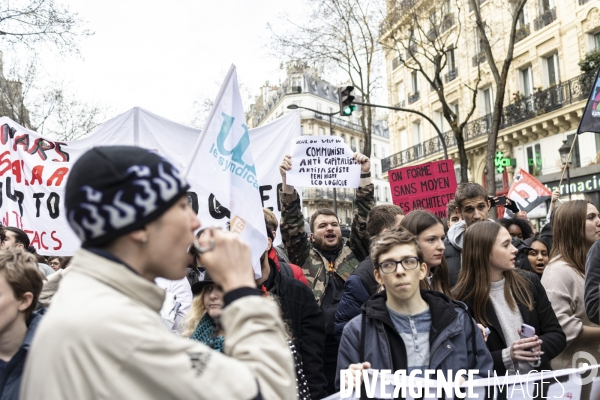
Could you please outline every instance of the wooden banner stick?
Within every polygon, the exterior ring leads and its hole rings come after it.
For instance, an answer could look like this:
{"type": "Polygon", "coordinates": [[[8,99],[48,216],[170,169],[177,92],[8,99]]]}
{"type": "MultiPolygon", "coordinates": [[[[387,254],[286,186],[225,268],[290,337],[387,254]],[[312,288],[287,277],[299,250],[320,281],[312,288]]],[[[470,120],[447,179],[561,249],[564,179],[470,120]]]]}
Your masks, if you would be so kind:
{"type": "MultiPolygon", "coordinates": [[[[561,178],[558,186],[560,189],[565,173],[566,169],[567,169],[571,159],[571,157],[577,138],[577,133],[574,137],[572,145],[570,151],[568,155],[567,161],[563,167],[561,178]]],[[[569,187],[569,191],[570,193],[570,189],[569,187]]]]}

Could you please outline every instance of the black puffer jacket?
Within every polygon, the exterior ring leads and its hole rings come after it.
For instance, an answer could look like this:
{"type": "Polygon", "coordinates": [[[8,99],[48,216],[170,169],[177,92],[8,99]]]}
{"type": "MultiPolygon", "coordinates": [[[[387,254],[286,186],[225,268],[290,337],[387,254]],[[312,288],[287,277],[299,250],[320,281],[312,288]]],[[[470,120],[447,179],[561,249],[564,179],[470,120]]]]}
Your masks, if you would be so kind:
{"type": "Polygon", "coordinates": [[[266,290],[275,295],[279,300],[284,320],[291,331],[293,341],[301,357],[304,368],[304,372],[312,399],[320,399],[327,396],[325,389],[327,382],[323,373],[323,357],[325,338],[325,325],[323,315],[317,303],[311,290],[303,283],[294,278],[287,277],[281,274],[273,261],[269,259],[271,272],[268,279],[264,284],[266,290]]]}

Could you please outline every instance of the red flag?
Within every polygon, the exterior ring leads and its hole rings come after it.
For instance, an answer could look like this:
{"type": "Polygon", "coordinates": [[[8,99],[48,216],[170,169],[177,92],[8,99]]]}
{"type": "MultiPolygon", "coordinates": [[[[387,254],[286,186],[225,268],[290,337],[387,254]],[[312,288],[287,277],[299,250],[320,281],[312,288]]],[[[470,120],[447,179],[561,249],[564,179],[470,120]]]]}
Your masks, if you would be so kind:
{"type": "Polygon", "coordinates": [[[551,198],[552,192],[534,177],[520,167],[508,193],[507,197],[518,204],[520,210],[527,212],[529,212],[542,203],[551,198]]]}

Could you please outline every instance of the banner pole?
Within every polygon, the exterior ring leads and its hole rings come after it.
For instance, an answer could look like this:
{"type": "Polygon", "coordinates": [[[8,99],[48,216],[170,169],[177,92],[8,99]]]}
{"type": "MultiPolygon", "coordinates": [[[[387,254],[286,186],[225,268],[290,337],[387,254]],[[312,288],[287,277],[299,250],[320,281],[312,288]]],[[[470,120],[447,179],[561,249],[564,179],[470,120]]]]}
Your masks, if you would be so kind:
{"type": "Polygon", "coordinates": [[[210,111],[209,115],[206,121],[198,139],[195,145],[190,158],[184,170],[183,175],[184,180],[189,173],[192,163],[197,154],[203,139],[204,139],[207,129],[211,122],[213,118],[217,108],[213,105],[219,104],[220,100],[223,95],[225,88],[225,83],[229,81],[230,77],[235,71],[235,65],[232,64],[225,78],[217,96],[210,111]]]}
{"type": "MultiPolygon", "coordinates": [[[[571,156],[578,136],[577,133],[574,137],[572,145],[570,151],[568,155],[567,161],[563,167],[561,178],[558,185],[559,189],[561,185],[563,180],[566,169],[567,169],[571,159],[571,156]]],[[[569,190],[570,192],[570,187],[569,190]]]]}

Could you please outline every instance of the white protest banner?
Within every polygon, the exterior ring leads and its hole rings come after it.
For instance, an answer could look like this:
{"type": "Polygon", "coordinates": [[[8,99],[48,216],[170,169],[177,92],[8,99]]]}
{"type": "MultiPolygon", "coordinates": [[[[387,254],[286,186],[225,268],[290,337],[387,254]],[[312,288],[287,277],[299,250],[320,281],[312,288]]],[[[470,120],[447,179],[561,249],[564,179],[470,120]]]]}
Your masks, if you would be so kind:
{"type": "MultiPolygon", "coordinates": [[[[89,136],[75,141],[58,142],[23,127],[6,117],[0,118],[0,221],[3,225],[18,227],[25,230],[38,253],[45,255],[72,255],[80,245],[80,241],[72,231],[64,215],[64,191],[68,173],[72,165],[84,152],[93,147],[115,145],[137,145],[155,151],[183,170],[200,133],[199,129],[179,124],[137,107],[107,121],[96,128],[89,136]],[[56,177],[50,180],[57,173],[56,177]]],[[[260,184],[259,189],[265,207],[272,207],[276,217],[280,219],[277,196],[277,187],[282,183],[277,167],[286,153],[289,141],[300,134],[299,112],[292,112],[267,125],[249,131],[253,148],[261,149],[264,154],[258,153],[256,166],[260,184]]],[[[216,225],[220,222],[228,221],[228,217],[220,220],[210,214],[219,215],[214,206],[209,208],[210,192],[205,192],[197,181],[206,176],[201,172],[192,171],[188,178],[191,187],[188,197],[204,226],[216,225]]]]}
{"type": "Polygon", "coordinates": [[[202,132],[197,141],[188,164],[184,172],[184,177],[191,171],[199,176],[198,183],[206,190],[211,192],[223,206],[227,207],[231,213],[230,231],[238,234],[251,248],[254,271],[257,278],[261,276],[260,256],[265,252],[268,242],[259,189],[259,184],[250,143],[250,139],[240,95],[235,66],[232,64],[218,94],[202,132]]]}
{"type": "MultiPolygon", "coordinates": [[[[279,199],[279,190],[281,186],[281,176],[279,172],[279,166],[283,158],[289,152],[289,144],[293,138],[301,136],[300,125],[300,112],[296,110],[285,115],[268,124],[249,130],[250,138],[250,146],[255,162],[256,171],[258,178],[260,195],[263,207],[269,208],[275,215],[279,222],[281,218],[281,211],[279,199]]],[[[197,195],[197,201],[201,205],[198,215],[204,225],[215,225],[225,227],[230,221],[230,211],[222,205],[217,206],[218,199],[209,192],[199,187],[198,180],[203,174],[196,174],[192,171],[188,177],[192,189],[197,195]]],[[[275,238],[275,246],[282,242],[278,227],[278,232],[275,238]]]]}
{"type": "Polygon", "coordinates": [[[293,186],[306,187],[326,187],[359,188],[361,165],[354,160],[352,151],[342,138],[334,136],[305,136],[293,140],[291,153],[292,159],[292,166],[286,175],[287,183],[293,186]]]}

